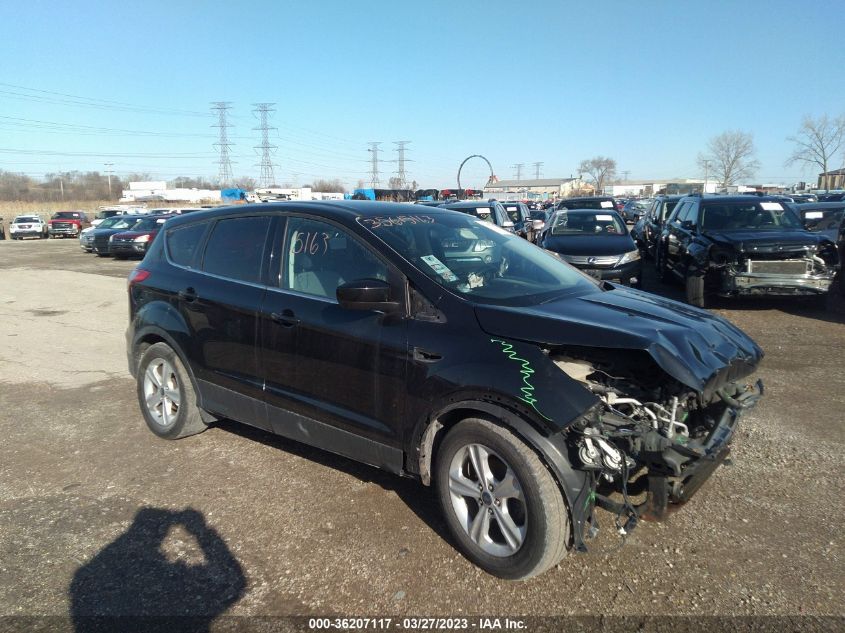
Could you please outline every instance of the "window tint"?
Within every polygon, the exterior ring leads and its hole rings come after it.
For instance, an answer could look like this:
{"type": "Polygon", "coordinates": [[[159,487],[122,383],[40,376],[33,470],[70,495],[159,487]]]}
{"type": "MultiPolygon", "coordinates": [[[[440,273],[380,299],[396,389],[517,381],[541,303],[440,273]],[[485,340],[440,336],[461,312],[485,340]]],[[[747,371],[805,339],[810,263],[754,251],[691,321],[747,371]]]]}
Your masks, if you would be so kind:
{"type": "Polygon", "coordinates": [[[271,219],[268,215],[261,217],[245,217],[222,219],[215,224],[205,250],[202,269],[206,272],[238,280],[253,282],[259,282],[266,238],[271,219]]]}
{"type": "Polygon", "coordinates": [[[206,223],[196,223],[190,225],[173,229],[167,232],[166,246],[168,255],[171,261],[175,264],[182,266],[190,267],[192,264],[201,239],[207,226],[206,223]]]}
{"type": "Polygon", "coordinates": [[[690,219],[691,212],[693,204],[692,202],[684,202],[678,211],[676,219],[679,224],[684,222],[690,219]]]}
{"type": "Polygon", "coordinates": [[[334,300],[338,286],[358,279],[377,279],[388,281],[387,266],[371,251],[341,229],[322,221],[293,217],[288,220],[285,238],[285,256],[283,264],[282,288],[334,300]]]}

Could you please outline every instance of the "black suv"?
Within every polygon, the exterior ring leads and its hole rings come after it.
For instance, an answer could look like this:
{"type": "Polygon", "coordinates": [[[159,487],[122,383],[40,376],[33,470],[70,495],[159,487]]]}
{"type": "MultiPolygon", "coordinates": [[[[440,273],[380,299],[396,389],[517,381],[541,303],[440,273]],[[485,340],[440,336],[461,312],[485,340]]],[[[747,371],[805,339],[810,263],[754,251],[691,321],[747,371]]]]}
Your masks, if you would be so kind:
{"type": "Polygon", "coordinates": [[[824,236],[807,231],[793,210],[786,203],[767,197],[745,196],[698,196],[683,197],[666,221],[657,247],[656,264],[659,277],[666,282],[673,274],[685,281],[687,302],[703,308],[710,296],[771,295],[801,295],[825,298],[833,281],[838,264],[836,245],[824,236]]]}
{"type": "Polygon", "coordinates": [[[481,220],[495,224],[500,227],[512,232],[516,232],[516,225],[505,210],[501,203],[496,200],[493,199],[485,201],[481,200],[471,201],[455,201],[442,204],[441,207],[447,209],[461,212],[475,217],[481,220]]]}
{"type": "Polygon", "coordinates": [[[644,256],[654,257],[656,244],[661,233],[666,219],[674,209],[678,201],[684,197],[679,195],[667,196],[656,196],[652,203],[640,217],[631,230],[631,235],[644,256]]]}
{"type": "Polygon", "coordinates": [[[502,201],[501,203],[510,220],[514,223],[514,231],[521,237],[529,241],[534,242],[536,238],[536,234],[539,223],[536,228],[531,216],[531,212],[526,203],[519,201],[502,201]]]}
{"type": "Polygon", "coordinates": [[[465,555],[487,571],[505,578],[527,578],[556,564],[569,549],[583,550],[596,525],[595,505],[610,510],[627,531],[643,516],[663,518],[669,504],[686,502],[727,455],[739,415],[755,403],[762,389],[741,380],[754,371],[763,353],[744,333],[719,317],[665,299],[595,281],[514,234],[464,213],[392,203],[340,201],[251,205],[199,212],[169,220],[129,280],[130,321],[126,336],[129,369],[137,380],[137,397],[148,427],[158,436],[173,439],[200,432],[216,419],[230,418],[433,485],[454,540],[465,555]],[[614,490],[626,491],[629,478],[648,483],[647,501],[636,506],[625,493],[619,502],[604,495],[614,490]],[[596,489],[600,479],[612,488],[596,489]]]}

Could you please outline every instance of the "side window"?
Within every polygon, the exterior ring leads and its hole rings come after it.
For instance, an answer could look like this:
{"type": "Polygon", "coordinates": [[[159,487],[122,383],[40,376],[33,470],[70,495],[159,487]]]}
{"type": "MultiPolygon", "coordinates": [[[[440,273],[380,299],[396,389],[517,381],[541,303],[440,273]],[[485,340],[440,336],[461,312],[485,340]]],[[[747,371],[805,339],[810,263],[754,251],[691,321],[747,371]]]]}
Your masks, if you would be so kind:
{"type": "Polygon", "coordinates": [[[387,266],[373,253],[345,231],[323,221],[297,217],[290,217],[287,223],[285,238],[285,255],[283,263],[282,288],[324,298],[335,300],[337,287],[348,282],[361,279],[373,279],[388,280],[387,266]]]}
{"type": "Polygon", "coordinates": [[[206,246],[203,260],[202,271],[237,280],[252,282],[259,282],[266,240],[271,220],[271,216],[260,216],[258,217],[248,217],[228,218],[216,222],[206,246]]]}
{"type": "Polygon", "coordinates": [[[194,259],[201,240],[207,225],[205,222],[201,222],[169,230],[166,234],[166,247],[168,256],[173,263],[180,266],[190,267],[194,263],[194,259]]]}
{"type": "Polygon", "coordinates": [[[689,221],[693,223],[693,224],[697,224],[699,205],[697,201],[691,202],[689,207],[686,211],[686,216],[683,221],[689,221]]]}

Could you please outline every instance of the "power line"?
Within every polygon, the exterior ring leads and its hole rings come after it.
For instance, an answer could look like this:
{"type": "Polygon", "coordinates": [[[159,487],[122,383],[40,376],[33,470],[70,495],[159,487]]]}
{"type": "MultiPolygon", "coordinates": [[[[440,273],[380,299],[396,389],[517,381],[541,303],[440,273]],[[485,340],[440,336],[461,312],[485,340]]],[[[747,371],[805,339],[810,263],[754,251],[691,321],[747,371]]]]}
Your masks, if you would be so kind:
{"type": "Polygon", "coordinates": [[[368,150],[371,154],[371,185],[374,189],[380,184],[378,166],[379,161],[378,156],[380,142],[369,142],[370,147],[368,150]]]}
{"type": "Polygon", "coordinates": [[[396,150],[398,154],[398,169],[397,173],[399,181],[399,189],[405,189],[407,181],[405,166],[406,159],[405,156],[406,147],[411,141],[397,141],[393,143],[397,146],[396,150]]]}
{"type": "Polygon", "coordinates": [[[544,162],[534,162],[533,165],[535,169],[535,179],[539,180],[540,178],[541,173],[541,169],[544,164],[544,162]]]}
{"type": "Polygon", "coordinates": [[[231,182],[232,178],[232,172],[231,161],[229,155],[229,149],[232,145],[228,140],[228,134],[227,129],[232,126],[227,121],[227,114],[231,107],[231,102],[224,102],[212,102],[212,112],[216,114],[218,120],[217,124],[211,127],[218,127],[218,142],[213,145],[219,152],[218,166],[219,164],[218,180],[221,185],[231,182]]]}
{"type": "Polygon", "coordinates": [[[252,129],[261,131],[261,144],[254,148],[261,151],[260,173],[259,180],[259,186],[268,187],[275,184],[275,178],[271,153],[278,147],[270,143],[269,136],[269,130],[277,128],[271,128],[268,123],[270,114],[276,111],[273,107],[276,103],[254,103],[255,109],[253,113],[259,117],[260,123],[259,127],[252,129]]]}

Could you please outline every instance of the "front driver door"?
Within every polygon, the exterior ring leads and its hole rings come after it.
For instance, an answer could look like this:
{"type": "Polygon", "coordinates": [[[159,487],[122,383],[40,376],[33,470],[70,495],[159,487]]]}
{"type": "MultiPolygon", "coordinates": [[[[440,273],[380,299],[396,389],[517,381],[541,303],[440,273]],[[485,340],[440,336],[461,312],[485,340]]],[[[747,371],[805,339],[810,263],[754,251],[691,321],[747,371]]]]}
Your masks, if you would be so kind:
{"type": "Polygon", "coordinates": [[[262,341],[268,415],[275,431],[363,461],[395,470],[401,469],[402,421],[404,417],[408,354],[405,312],[398,315],[342,308],[335,297],[339,284],[365,278],[389,280],[404,307],[404,285],[398,282],[398,273],[348,230],[323,219],[291,215],[279,237],[280,286],[267,292],[262,312],[262,341]]]}

